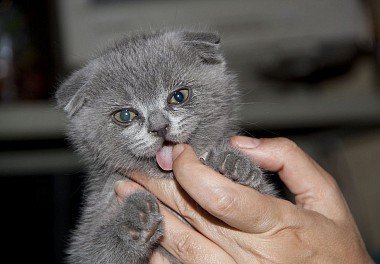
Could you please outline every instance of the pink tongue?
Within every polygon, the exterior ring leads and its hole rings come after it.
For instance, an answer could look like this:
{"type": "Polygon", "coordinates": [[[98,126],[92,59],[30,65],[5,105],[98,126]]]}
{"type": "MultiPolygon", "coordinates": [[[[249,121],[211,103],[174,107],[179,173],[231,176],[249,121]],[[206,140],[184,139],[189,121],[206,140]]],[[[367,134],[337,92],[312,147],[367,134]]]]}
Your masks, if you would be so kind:
{"type": "Polygon", "coordinates": [[[172,152],[173,146],[162,146],[164,147],[160,148],[156,154],[156,160],[158,164],[163,170],[168,171],[172,170],[172,152]]]}

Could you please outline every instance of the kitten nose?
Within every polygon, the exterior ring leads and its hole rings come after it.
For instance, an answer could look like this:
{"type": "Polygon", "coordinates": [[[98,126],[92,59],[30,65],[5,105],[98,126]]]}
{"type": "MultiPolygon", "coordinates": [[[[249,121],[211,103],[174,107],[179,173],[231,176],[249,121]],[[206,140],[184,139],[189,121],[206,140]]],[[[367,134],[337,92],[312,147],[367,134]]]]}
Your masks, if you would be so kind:
{"type": "Polygon", "coordinates": [[[153,129],[154,130],[148,131],[151,133],[155,133],[159,136],[164,138],[165,137],[167,133],[168,125],[165,126],[165,127],[153,129]]]}
{"type": "Polygon", "coordinates": [[[159,112],[155,112],[150,115],[148,119],[149,123],[148,128],[148,132],[151,133],[155,133],[159,136],[161,137],[165,137],[167,133],[169,125],[169,121],[163,114],[159,112]]]}

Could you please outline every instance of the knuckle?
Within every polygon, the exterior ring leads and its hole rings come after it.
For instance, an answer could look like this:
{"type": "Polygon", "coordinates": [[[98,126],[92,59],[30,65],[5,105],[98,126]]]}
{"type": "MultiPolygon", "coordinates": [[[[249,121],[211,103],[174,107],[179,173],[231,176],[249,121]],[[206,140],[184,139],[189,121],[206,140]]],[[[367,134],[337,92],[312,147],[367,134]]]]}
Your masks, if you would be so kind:
{"type": "Polygon", "coordinates": [[[195,214],[196,214],[194,210],[189,203],[182,198],[178,196],[176,196],[175,201],[176,206],[179,214],[183,217],[188,221],[191,222],[195,221],[195,214]]]}
{"type": "Polygon", "coordinates": [[[292,153],[298,151],[299,149],[298,145],[293,141],[287,138],[281,137],[279,139],[278,137],[279,145],[283,147],[282,148],[285,153],[292,153]]]}
{"type": "Polygon", "coordinates": [[[214,190],[213,191],[213,198],[214,202],[210,204],[212,210],[216,216],[221,217],[232,215],[231,214],[236,205],[236,201],[235,196],[230,193],[226,193],[224,189],[216,189],[214,190]]]}
{"type": "Polygon", "coordinates": [[[279,208],[281,208],[278,212],[278,222],[287,225],[297,224],[302,217],[302,214],[301,209],[303,212],[303,208],[295,206],[292,202],[285,200],[279,200],[277,203],[279,208]]]}
{"type": "Polygon", "coordinates": [[[335,193],[340,192],[340,189],[338,184],[336,180],[337,179],[335,179],[329,175],[326,177],[326,181],[327,181],[329,186],[331,190],[331,191],[335,193]]]}
{"type": "Polygon", "coordinates": [[[193,255],[196,253],[196,244],[192,237],[189,233],[181,233],[177,238],[175,242],[175,250],[182,259],[184,261],[188,260],[193,255]]]}

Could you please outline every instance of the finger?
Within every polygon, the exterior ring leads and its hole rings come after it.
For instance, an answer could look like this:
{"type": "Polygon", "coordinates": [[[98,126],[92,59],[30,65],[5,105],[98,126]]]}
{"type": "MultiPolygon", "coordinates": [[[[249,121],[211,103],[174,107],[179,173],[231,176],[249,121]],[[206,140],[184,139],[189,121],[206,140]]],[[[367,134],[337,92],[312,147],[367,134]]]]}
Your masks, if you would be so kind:
{"type": "MultiPolygon", "coordinates": [[[[225,228],[229,229],[230,227],[226,225],[223,221],[216,219],[207,212],[194,201],[181,187],[176,181],[169,179],[156,179],[152,178],[147,175],[135,172],[130,175],[131,177],[145,188],[152,193],[164,204],[180,215],[193,226],[198,230],[199,230],[205,235],[209,237],[215,237],[220,230],[217,229],[225,228]]],[[[124,187],[118,187],[122,189],[124,187]]]]}
{"type": "MultiPolygon", "coordinates": [[[[183,263],[231,263],[234,261],[225,251],[210,240],[176,217],[164,206],[160,203],[160,210],[164,218],[165,234],[160,243],[168,251],[179,260],[183,263]]],[[[124,181],[117,181],[114,186],[115,191],[119,201],[120,202],[127,196],[139,189],[144,189],[141,185],[131,181],[126,180],[124,181]]],[[[208,221],[201,216],[201,214],[196,213],[196,209],[193,209],[194,204],[181,203],[185,209],[177,211],[182,212],[186,210],[185,214],[194,216],[197,215],[197,218],[202,218],[202,221],[196,221],[199,223],[201,222],[207,225],[208,221]]],[[[161,254],[156,252],[150,261],[150,263],[171,263],[161,254]]],[[[174,184],[174,181],[165,181],[166,186],[169,182],[174,184]]],[[[203,229],[211,230],[212,229],[204,227],[203,229]]],[[[160,190],[168,190],[164,188],[160,190]]]]}
{"type": "MultiPolygon", "coordinates": [[[[202,205],[200,206],[186,193],[177,182],[170,179],[157,179],[153,178],[148,175],[137,172],[128,174],[130,177],[156,196],[161,201],[180,215],[205,237],[216,244],[231,256],[237,256],[244,255],[245,250],[242,246],[242,240],[247,239],[251,235],[240,230],[246,230],[251,233],[262,233],[269,230],[274,233],[285,227],[289,223],[275,213],[282,210],[287,207],[279,206],[275,201],[281,203],[285,201],[262,195],[250,188],[234,183],[223,176],[216,173],[214,176],[205,174],[201,169],[198,174],[196,167],[192,172],[199,177],[193,181],[197,184],[196,188],[201,188],[204,193],[209,193],[208,186],[203,184],[204,180],[202,176],[206,178],[214,178],[217,180],[224,180],[224,184],[237,186],[245,190],[232,193],[233,198],[235,193],[243,193],[247,190],[254,193],[254,197],[243,198],[242,200],[237,199],[237,206],[229,206],[228,209],[234,210],[230,212],[226,209],[221,213],[218,209],[226,207],[221,203],[215,203],[211,202],[211,207],[207,207],[209,201],[217,201],[220,199],[216,198],[203,197],[202,205]],[[214,213],[214,215],[220,215],[223,220],[223,213],[226,213],[227,223],[231,223],[231,226],[209,214],[202,207],[207,208],[211,208],[210,213],[214,213]],[[266,203],[266,199],[272,200],[266,203]]],[[[212,169],[202,164],[199,164],[210,173],[215,173],[212,169]]],[[[290,216],[297,218],[296,214],[290,213],[290,216]]],[[[222,202],[230,200],[221,198],[222,202]]],[[[246,263],[246,261],[237,260],[239,262],[246,263]]],[[[185,159],[184,164],[189,163],[185,159]]],[[[174,163],[182,163],[175,160],[174,163]]],[[[292,207],[294,210],[294,206],[289,203],[292,207]]],[[[223,190],[222,187],[217,190],[223,190]]],[[[210,197],[214,194],[210,193],[210,197]]]]}
{"type": "Polygon", "coordinates": [[[149,264],[171,264],[171,262],[166,258],[157,250],[155,250],[152,255],[149,261],[149,264]]]}
{"type": "Polygon", "coordinates": [[[143,187],[135,182],[128,180],[121,180],[114,183],[114,189],[117,199],[117,201],[121,204],[125,197],[126,197],[130,194],[138,190],[144,189],[143,188],[143,187]]]}
{"type": "Polygon", "coordinates": [[[326,180],[326,173],[321,173],[321,169],[317,167],[315,162],[293,142],[287,139],[282,138],[266,139],[254,139],[246,137],[233,137],[231,140],[231,144],[239,149],[250,157],[261,166],[267,170],[279,172],[281,178],[290,190],[296,195],[307,191],[315,186],[323,186],[329,184],[326,180]]]}
{"type": "Polygon", "coordinates": [[[261,167],[270,171],[278,172],[281,179],[292,193],[296,195],[296,203],[306,209],[310,209],[321,213],[330,218],[343,218],[347,217],[348,208],[340,191],[334,179],[322,168],[293,142],[284,138],[262,139],[254,139],[247,137],[232,137],[231,144],[239,149],[258,163],[261,167]]]}
{"type": "Polygon", "coordinates": [[[165,233],[160,243],[163,247],[182,263],[203,263],[207,264],[216,263],[235,263],[231,256],[227,254],[224,250],[189,226],[175,216],[167,209],[161,205],[160,210],[164,218],[165,233]]]}
{"type": "MultiPolygon", "coordinates": [[[[206,237],[200,234],[187,224],[180,220],[171,213],[160,203],[160,210],[164,218],[165,234],[161,242],[163,247],[184,263],[220,263],[224,258],[227,262],[231,258],[226,252],[206,237]]],[[[198,209],[193,201],[192,203],[190,199],[182,190],[182,194],[179,193],[174,181],[170,181],[161,179],[156,181],[155,187],[160,186],[158,194],[166,193],[163,197],[177,197],[176,201],[163,199],[165,201],[179,212],[184,214],[186,219],[193,223],[199,223],[195,226],[203,230],[206,230],[215,237],[220,232],[210,227],[210,222],[205,216],[207,213],[198,209]],[[184,199],[181,195],[186,196],[184,199]]],[[[127,180],[122,180],[115,183],[114,188],[119,202],[121,203],[124,198],[135,191],[143,188],[142,186],[134,182],[127,180]]],[[[158,263],[166,263],[167,259],[161,254],[157,253],[151,261],[155,261],[158,263]]],[[[132,174],[142,182],[154,182],[140,174],[132,174]]],[[[216,224],[214,228],[221,228],[222,224],[215,220],[212,224],[216,224]]],[[[151,185],[147,184],[148,188],[151,185]]]]}
{"type": "MultiPolygon", "coordinates": [[[[136,172],[131,174],[132,178],[151,192],[161,201],[180,215],[198,231],[205,237],[219,246],[231,256],[241,255],[236,252],[244,253],[245,252],[239,243],[235,241],[241,241],[242,237],[251,235],[240,231],[245,229],[261,233],[267,230],[272,226],[277,224],[271,220],[277,217],[264,217],[261,226],[253,224],[251,219],[258,219],[254,216],[261,216],[267,214],[264,212],[248,212],[253,211],[248,207],[244,205],[244,201],[239,207],[239,211],[233,212],[227,216],[232,223],[236,223],[234,228],[228,225],[223,221],[213,217],[194,201],[181,187],[177,182],[170,179],[155,179],[143,174],[136,172]],[[234,222],[235,218],[240,221],[234,222]],[[240,217],[236,217],[236,213],[240,217]]],[[[240,185],[236,185],[249,190],[253,191],[252,189],[240,185]]],[[[281,228],[283,221],[275,227],[281,228]]],[[[230,185],[235,183],[227,180],[230,185]]],[[[251,204],[254,200],[247,199],[251,204]]],[[[208,192],[207,188],[203,193],[208,192]]],[[[218,211],[218,207],[214,210],[218,211]]]]}
{"type": "Polygon", "coordinates": [[[190,146],[186,145],[176,145],[173,150],[173,156],[175,159],[173,163],[173,172],[178,182],[187,193],[203,208],[208,212],[229,225],[243,231],[253,233],[261,233],[269,230],[283,222],[283,215],[289,215],[288,210],[294,210],[294,206],[288,202],[276,198],[263,195],[256,191],[250,188],[233,182],[217,172],[201,163],[190,146]]]}

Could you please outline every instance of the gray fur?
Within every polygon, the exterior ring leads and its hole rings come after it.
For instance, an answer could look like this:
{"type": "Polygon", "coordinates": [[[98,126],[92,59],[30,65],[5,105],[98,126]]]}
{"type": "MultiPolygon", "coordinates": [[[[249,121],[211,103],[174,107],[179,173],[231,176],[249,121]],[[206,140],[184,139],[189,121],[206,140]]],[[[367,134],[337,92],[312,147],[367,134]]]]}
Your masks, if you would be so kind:
{"type": "Polygon", "coordinates": [[[266,180],[261,170],[247,158],[228,144],[228,138],[237,133],[237,104],[239,100],[239,92],[236,86],[233,75],[226,70],[226,63],[219,49],[220,39],[217,34],[198,32],[161,32],[127,37],[101,53],[81,69],[74,73],[61,85],[56,94],[58,106],[66,112],[70,120],[68,130],[69,137],[88,167],[85,202],[79,225],[73,234],[68,253],[68,263],[146,263],[163,232],[160,216],[155,198],[149,192],[140,192],[129,195],[121,205],[116,202],[113,186],[117,180],[128,179],[128,173],[136,169],[157,178],[172,178],[172,174],[161,170],[156,163],[155,154],[165,141],[191,144],[199,156],[206,153],[205,163],[220,171],[233,180],[253,187],[267,194],[275,194],[274,189],[266,180]],[[137,117],[129,126],[122,126],[115,123],[112,118],[113,112],[126,107],[134,108],[138,113],[137,117]],[[167,100],[170,93],[185,86],[190,90],[189,100],[181,105],[169,106],[167,100]]]}

